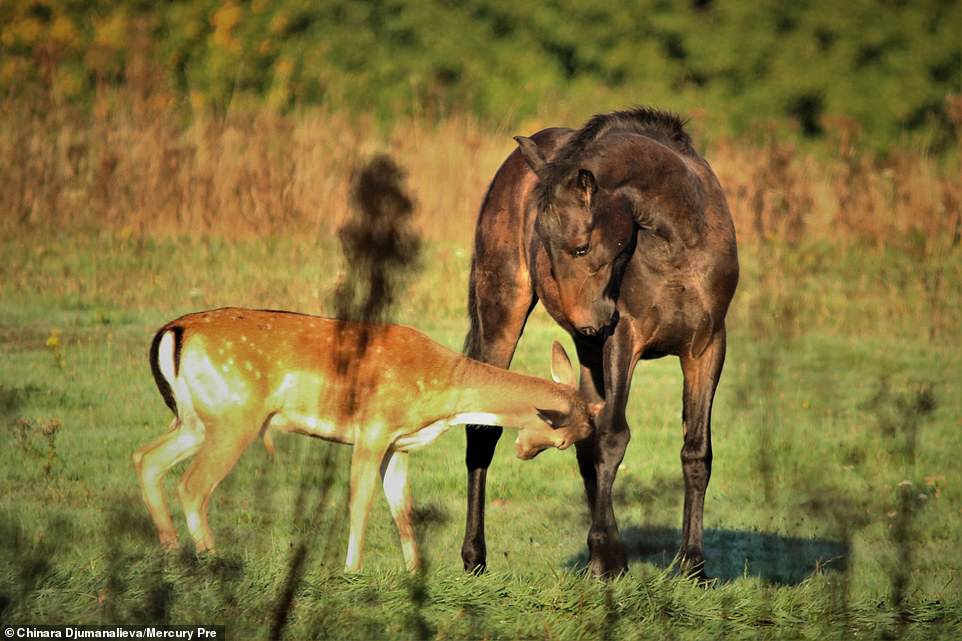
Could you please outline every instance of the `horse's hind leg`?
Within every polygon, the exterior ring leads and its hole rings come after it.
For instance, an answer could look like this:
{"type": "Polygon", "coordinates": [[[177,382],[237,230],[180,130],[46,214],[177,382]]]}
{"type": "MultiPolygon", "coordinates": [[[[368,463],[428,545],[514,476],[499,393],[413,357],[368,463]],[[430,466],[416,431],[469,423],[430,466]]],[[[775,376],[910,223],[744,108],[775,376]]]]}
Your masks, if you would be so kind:
{"type": "MultiPolygon", "coordinates": [[[[530,282],[519,278],[519,269],[503,262],[497,265],[498,273],[486,272],[482,278],[478,266],[480,259],[476,256],[472,271],[469,300],[470,328],[465,343],[466,356],[503,368],[508,368],[528,316],[536,301],[530,282]]],[[[470,425],[466,428],[466,463],[468,474],[468,491],[466,525],[461,554],[465,570],[471,572],[483,571],[486,565],[486,548],[484,534],[484,517],[486,474],[502,431],[502,427],[470,425]]]]}
{"type": "Polygon", "coordinates": [[[724,328],[715,333],[705,351],[697,359],[685,353],[680,357],[684,380],[683,413],[684,443],[681,453],[681,458],[685,484],[685,494],[681,552],[682,570],[704,578],[703,529],[704,500],[711,473],[712,456],[711,435],[711,414],[714,395],[723,367],[726,348],[726,334],[724,328]]]}

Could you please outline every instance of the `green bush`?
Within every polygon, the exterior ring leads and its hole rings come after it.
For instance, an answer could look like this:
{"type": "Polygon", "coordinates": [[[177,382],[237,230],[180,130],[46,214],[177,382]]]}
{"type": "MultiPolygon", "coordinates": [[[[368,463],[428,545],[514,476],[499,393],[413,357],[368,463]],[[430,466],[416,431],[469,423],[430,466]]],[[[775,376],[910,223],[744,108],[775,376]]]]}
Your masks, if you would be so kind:
{"type": "Polygon", "coordinates": [[[189,99],[193,105],[224,111],[238,96],[262,100],[280,112],[308,103],[375,114],[385,120],[412,111],[442,114],[464,109],[494,123],[537,115],[584,114],[621,105],[656,104],[684,112],[699,111],[721,133],[740,133],[759,121],[789,122],[802,136],[819,137],[831,126],[856,127],[876,146],[885,147],[911,134],[936,151],[953,145],[956,138],[946,104],[947,96],[960,93],[960,5],[953,0],[930,0],[910,3],[854,0],[842,6],[828,0],[794,3],[774,1],[696,0],[685,4],[654,0],[625,3],[565,0],[526,3],[509,0],[376,0],[365,2],[286,0],[137,2],[133,1],[11,0],[0,7],[0,91],[17,98],[30,92],[45,92],[59,100],[87,102],[101,89],[128,82],[147,94],[189,99]]]}

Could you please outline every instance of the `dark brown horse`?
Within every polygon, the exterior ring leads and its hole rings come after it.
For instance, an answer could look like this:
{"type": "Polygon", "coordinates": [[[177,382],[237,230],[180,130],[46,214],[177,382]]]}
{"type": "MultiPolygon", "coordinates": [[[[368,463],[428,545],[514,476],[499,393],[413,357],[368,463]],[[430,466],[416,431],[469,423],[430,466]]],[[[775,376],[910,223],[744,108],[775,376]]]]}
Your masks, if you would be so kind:
{"type": "MultiPolygon", "coordinates": [[[[734,227],[723,192],[709,164],[695,152],[681,120],[669,113],[643,108],[592,117],[581,130],[551,128],[517,140],[520,147],[507,158],[492,181],[478,217],[469,290],[470,327],[464,352],[474,358],[507,368],[531,310],[538,300],[575,341],[581,368],[581,393],[591,402],[605,403],[596,420],[596,436],[577,444],[577,457],[592,517],[588,541],[590,571],[599,576],[621,573],[628,568],[612,505],[612,486],[630,437],[625,411],[633,370],[638,360],[678,355],[684,376],[682,469],[686,486],[680,555],[688,572],[703,572],[703,505],[712,465],[710,422],[713,397],[722,369],[726,347],[725,316],[739,277],[734,227]]],[[[500,429],[471,427],[467,432],[468,510],[462,558],[467,571],[483,570],[486,560],[483,519],[486,472],[501,433],[500,429]]]]}

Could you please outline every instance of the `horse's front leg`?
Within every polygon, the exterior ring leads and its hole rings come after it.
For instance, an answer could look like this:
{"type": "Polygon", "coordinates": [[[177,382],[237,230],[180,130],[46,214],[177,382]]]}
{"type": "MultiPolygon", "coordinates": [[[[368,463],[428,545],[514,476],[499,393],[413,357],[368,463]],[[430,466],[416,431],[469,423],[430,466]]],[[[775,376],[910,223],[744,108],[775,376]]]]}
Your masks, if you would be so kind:
{"type": "MultiPolygon", "coordinates": [[[[512,289],[504,285],[506,280],[480,279],[472,274],[472,287],[476,288],[476,307],[471,310],[471,324],[465,348],[466,356],[503,368],[508,368],[528,316],[536,301],[529,285],[524,282],[512,289]],[[491,284],[500,284],[501,290],[494,290],[491,284]]],[[[461,552],[464,570],[471,572],[482,572],[486,567],[486,549],[484,527],[486,475],[502,432],[502,426],[467,425],[466,430],[467,503],[465,532],[461,552]]]]}
{"type": "MultiPolygon", "coordinates": [[[[612,502],[612,487],[619,467],[623,459],[630,437],[625,411],[632,372],[638,360],[627,324],[622,323],[604,345],[601,367],[604,385],[604,408],[597,418],[595,435],[577,445],[579,467],[584,481],[591,517],[591,524],[587,541],[589,549],[589,568],[595,576],[610,577],[627,571],[627,559],[620,538],[612,502]]],[[[597,380],[597,365],[593,368],[590,362],[582,374],[582,393],[591,390],[592,385],[584,377],[591,374],[591,380],[597,380]]]]}
{"type": "Polygon", "coordinates": [[[703,547],[703,521],[704,501],[711,473],[712,459],[711,430],[711,414],[714,395],[723,367],[726,348],[726,333],[724,327],[715,333],[705,351],[697,359],[686,353],[680,358],[684,379],[683,415],[684,445],[680,453],[685,484],[685,494],[682,537],[680,555],[683,571],[705,579],[703,547]]]}

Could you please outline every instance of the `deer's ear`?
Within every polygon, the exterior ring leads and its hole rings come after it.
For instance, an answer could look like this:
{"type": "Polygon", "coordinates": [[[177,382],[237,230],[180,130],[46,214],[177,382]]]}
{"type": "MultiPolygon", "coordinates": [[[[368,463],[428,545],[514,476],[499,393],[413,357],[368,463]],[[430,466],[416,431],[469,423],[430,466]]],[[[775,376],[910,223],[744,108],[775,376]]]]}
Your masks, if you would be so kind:
{"type": "Polygon", "coordinates": [[[543,178],[546,162],[544,157],[534,140],[521,136],[515,136],[514,140],[518,143],[521,154],[529,166],[539,178],[543,178]]]}
{"type": "Polygon", "coordinates": [[[605,405],[604,402],[597,402],[595,403],[590,403],[588,407],[592,419],[596,419],[600,415],[603,410],[605,405]]]}
{"type": "Polygon", "coordinates": [[[552,378],[555,382],[573,387],[577,386],[575,375],[569,358],[563,347],[558,341],[554,341],[552,348],[551,372],[552,378]]]}
{"type": "Polygon", "coordinates": [[[540,419],[555,428],[561,427],[566,424],[567,419],[567,415],[557,410],[541,409],[536,409],[537,414],[540,419]]]}

